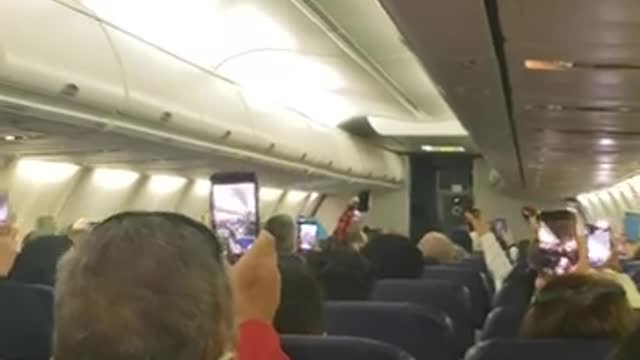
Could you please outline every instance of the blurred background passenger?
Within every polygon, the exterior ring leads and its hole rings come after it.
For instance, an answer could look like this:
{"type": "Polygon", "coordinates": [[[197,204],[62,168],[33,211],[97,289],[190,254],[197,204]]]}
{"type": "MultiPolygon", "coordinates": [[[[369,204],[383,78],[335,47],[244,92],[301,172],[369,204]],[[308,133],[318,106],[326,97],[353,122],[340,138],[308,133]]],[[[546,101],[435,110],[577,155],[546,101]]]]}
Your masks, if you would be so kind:
{"type": "Polygon", "coordinates": [[[20,246],[19,237],[18,239],[19,230],[15,225],[15,215],[10,213],[8,222],[4,224],[0,224],[0,279],[6,278],[13,265],[15,259],[19,252],[20,246]]]}
{"type": "Polygon", "coordinates": [[[456,229],[451,232],[450,237],[451,241],[455,244],[463,249],[468,253],[473,252],[473,241],[467,230],[460,228],[461,229],[456,229]]]}
{"type": "Polygon", "coordinates": [[[59,259],[71,248],[72,244],[71,240],[66,236],[49,235],[35,238],[24,244],[23,248],[17,256],[8,277],[11,280],[22,283],[54,286],[56,279],[56,270],[59,259]]]}
{"type": "Polygon", "coordinates": [[[425,234],[418,244],[418,248],[421,252],[424,258],[425,264],[443,264],[459,262],[466,256],[466,251],[453,243],[445,234],[437,232],[430,232],[425,234]]]}
{"type": "Polygon", "coordinates": [[[276,248],[279,256],[288,256],[296,253],[298,249],[298,243],[297,239],[298,235],[297,223],[291,216],[284,214],[280,214],[270,217],[265,223],[264,228],[276,238],[276,248]]]}
{"type": "Polygon", "coordinates": [[[581,338],[618,340],[630,332],[636,325],[636,321],[633,311],[626,298],[624,289],[614,281],[588,274],[570,274],[553,278],[536,294],[532,303],[524,318],[521,329],[521,336],[527,338],[581,338]]]}
{"type": "Polygon", "coordinates": [[[35,223],[34,228],[31,232],[27,234],[23,242],[25,244],[32,240],[42,237],[46,236],[50,236],[57,235],[58,231],[58,227],[56,222],[53,216],[49,215],[44,215],[37,218],[35,223]]]}
{"type": "Polygon", "coordinates": [[[310,253],[307,257],[308,264],[312,272],[319,281],[322,288],[325,299],[334,301],[345,300],[367,300],[372,290],[374,282],[374,278],[370,263],[356,251],[346,248],[325,249],[322,253],[310,253]]]}
{"type": "Polygon", "coordinates": [[[282,284],[281,293],[281,301],[275,316],[274,323],[275,328],[281,334],[290,334],[319,335],[324,333],[323,306],[323,297],[321,288],[318,282],[305,267],[297,266],[293,264],[281,262],[278,266],[280,271],[282,284]]]}
{"type": "Polygon", "coordinates": [[[367,243],[362,250],[362,254],[368,259],[371,264],[373,271],[375,277],[379,279],[406,278],[418,278],[422,275],[424,264],[422,253],[418,249],[406,236],[395,234],[384,234],[367,243]]]}

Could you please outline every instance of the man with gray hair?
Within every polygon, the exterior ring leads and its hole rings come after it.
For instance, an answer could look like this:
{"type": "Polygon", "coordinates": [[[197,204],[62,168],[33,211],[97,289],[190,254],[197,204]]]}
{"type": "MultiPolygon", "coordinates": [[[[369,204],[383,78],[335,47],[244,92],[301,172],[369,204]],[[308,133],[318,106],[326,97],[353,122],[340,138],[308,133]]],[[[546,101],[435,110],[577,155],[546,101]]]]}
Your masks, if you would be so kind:
{"type": "Polygon", "coordinates": [[[213,233],[203,225],[182,215],[170,213],[131,212],[116,215],[99,224],[60,261],[56,286],[54,353],[55,360],[131,360],[136,359],[213,360],[225,359],[235,355],[237,360],[287,360],[280,348],[278,336],[271,324],[280,300],[280,280],[273,236],[263,231],[253,246],[233,268],[230,277],[221,246],[213,233]]]}
{"type": "Polygon", "coordinates": [[[276,238],[276,249],[279,256],[285,256],[293,254],[297,251],[298,245],[297,237],[298,235],[298,231],[296,221],[291,216],[284,214],[280,214],[270,217],[265,223],[264,228],[276,238]]]}

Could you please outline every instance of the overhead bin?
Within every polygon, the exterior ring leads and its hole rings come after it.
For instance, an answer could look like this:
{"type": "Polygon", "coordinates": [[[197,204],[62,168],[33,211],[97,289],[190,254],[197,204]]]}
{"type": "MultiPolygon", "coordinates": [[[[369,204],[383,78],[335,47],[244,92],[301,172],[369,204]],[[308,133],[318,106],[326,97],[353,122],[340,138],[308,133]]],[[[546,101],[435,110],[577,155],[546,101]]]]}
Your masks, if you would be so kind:
{"type": "Polygon", "coordinates": [[[80,126],[101,125],[100,130],[122,132],[130,136],[162,142],[172,139],[173,146],[182,146],[202,152],[219,149],[220,153],[276,166],[292,167],[321,172],[334,177],[356,181],[377,180],[379,184],[390,185],[392,178],[385,175],[392,172],[396,181],[403,181],[403,174],[393,167],[400,161],[397,155],[357,139],[340,129],[316,127],[300,113],[275,103],[252,104],[240,87],[228,80],[166,52],[98,19],[79,6],[69,6],[53,0],[1,0],[0,6],[0,95],[17,102],[27,102],[40,117],[52,121],[62,121],[80,126]]]}
{"type": "Polygon", "coordinates": [[[105,111],[112,112],[121,107],[125,99],[125,93],[118,63],[102,28],[95,20],[66,6],[51,1],[33,0],[1,0],[0,5],[0,82],[21,89],[87,106],[105,111]]]}

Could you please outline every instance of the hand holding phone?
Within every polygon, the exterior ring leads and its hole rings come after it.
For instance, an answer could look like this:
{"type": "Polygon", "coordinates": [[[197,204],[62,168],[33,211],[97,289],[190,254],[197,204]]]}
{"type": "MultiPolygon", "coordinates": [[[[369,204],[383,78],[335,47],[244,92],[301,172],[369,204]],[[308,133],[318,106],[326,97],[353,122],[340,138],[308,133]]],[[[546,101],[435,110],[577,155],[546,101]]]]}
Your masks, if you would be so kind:
{"type": "Polygon", "coordinates": [[[258,185],[256,176],[252,173],[218,173],[211,177],[212,186],[211,197],[211,210],[214,228],[219,238],[225,243],[230,255],[241,255],[247,252],[254,242],[259,230],[258,197],[258,185]]]}
{"type": "Polygon", "coordinates": [[[601,267],[608,261],[612,254],[612,238],[611,229],[608,227],[604,227],[596,225],[587,225],[587,238],[588,256],[590,264],[597,267],[601,267]]]}

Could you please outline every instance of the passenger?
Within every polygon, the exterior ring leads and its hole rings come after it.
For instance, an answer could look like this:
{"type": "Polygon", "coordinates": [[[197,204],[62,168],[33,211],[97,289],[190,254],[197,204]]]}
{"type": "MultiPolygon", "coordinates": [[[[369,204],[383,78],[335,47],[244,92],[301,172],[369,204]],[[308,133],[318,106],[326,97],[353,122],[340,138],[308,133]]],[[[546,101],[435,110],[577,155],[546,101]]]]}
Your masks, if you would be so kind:
{"type": "Polygon", "coordinates": [[[636,324],[633,311],[626,298],[624,289],[613,281],[596,276],[585,274],[571,274],[553,278],[536,295],[523,321],[520,335],[526,338],[592,338],[616,340],[620,339],[632,330],[636,324]]]}
{"type": "Polygon", "coordinates": [[[28,234],[25,238],[23,243],[26,244],[32,240],[42,237],[48,236],[52,236],[57,235],[57,225],[54,217],[49,215],[39,216],[36,220],[35,227],[33,231],[28,234]]]}
{"type": "Polygon", "coordinates": [[[393,278],[418,278],[422,275],[424,264],[422,253],[411,242],[407,237],[395,234],[385,234],[374,239],[363,248],[362,253],[371,263],[375,277],[380,279],[393,278]]]}
{"type": "Polygon", "coordinates": [[[442,264],[459,262],[466,256],[466,252],[461,248],[457,246],[444,234],[437,232],[429,232],[422,238],[418,244],[418,248],[422,254],[426,264],[442,264]]]}
{"type": "Polygon", "coordinates": [[[92,229],[97,223],[91,221],[87,219],[81,218],[76,221],[71,225],[68,228],[65,232],[66,236],[75,244],[87,237],[92,229]]]}
{"type": "Polygon", "coordinates": [[[264,228],[273,235],[276,240],[276,248],[279,256],[286,256],[296,253],[298,249],[297,239],[298,233],[296,221],[291,216],[284,214],[271,216],[265,223],[264,228]]]}
{"type": "Polygon", "coordinates": [[[496,290],[500,290],[504,281],[511,271],[513,267],[507,255],[497,240],[494,234],[491,232],[489,224],[484,220],[480,212],[467,212],[465,215],[467,221],[473,228],[477,239],[480,242],[486,265],[494,280],[496,290]]]}
{"type": "Polygon", "coordinates": [[[54,286],[56,279],[56,269],[59,259],[71,248],[72,244],[71,240],[65,236],[53,236],[49,235],[32,239],[24,245],[21,251],[17,256],[8,276],[9,279],[20,283],[35,284],[49,286],[54,286]]]}
{"type": "Polygon", "coordinates": [[[331,237],[337,243],[344,241],[348,234],[355,228],[359,228],[359,223],[361,215],[357,209],[358,203],[358,198],[356,197],[351,200],[348,204],[347,207],[338,219],[336,227],[331,237]]]}
{"type": "Polygon", "coordinates": [[[463,249],[468,253],[473,252],[473,241],[467,230],[463,229],[456,229],[450,233],[450,238],[452,242],[463,249]]]}
{"type": "Polygon", "coordinates": [[[252,247],[233,268],[230,280],[221,245],[213,233],[200,223],[178,214],[141,212],[118,214],[97,225],[86,240],[78,243],[60,262],[56,287],[54,357],[58,360],[93,359],[155,359],[194,360],[227,358],[235,351],[239,360],[276,360],[287,359],[280,349],[278,336],[271,326],[279,301],[280,278],[276,263],[275,239],[266,232],[262,232],[252,247]],[[236,324],[239,324],[236,348],[236,324]]]}
{"type": "Polygon", "coordinates": [[[323,300],[322,291],[318,282],[311,274],[307,268],[288,263],[281,263],[278,265],[280,272],[282,281],[281,296],[281,301],[275,316],[274,325],[277,331],[281,334],[290,334],[319,335],[324,333],[323,310],[323,300]]]}
{"type": "Polygon", "coordinates": [[[307,255],[307,261],[312,272],[319,281],[322,288],[325,299],[335,301],[349,301],[368,300],[374,284],[374,278],[370,263],[356,251],[346,248],[338,248],[334,249],[328,249],[322,252],[312,252],[307,255]]]}

